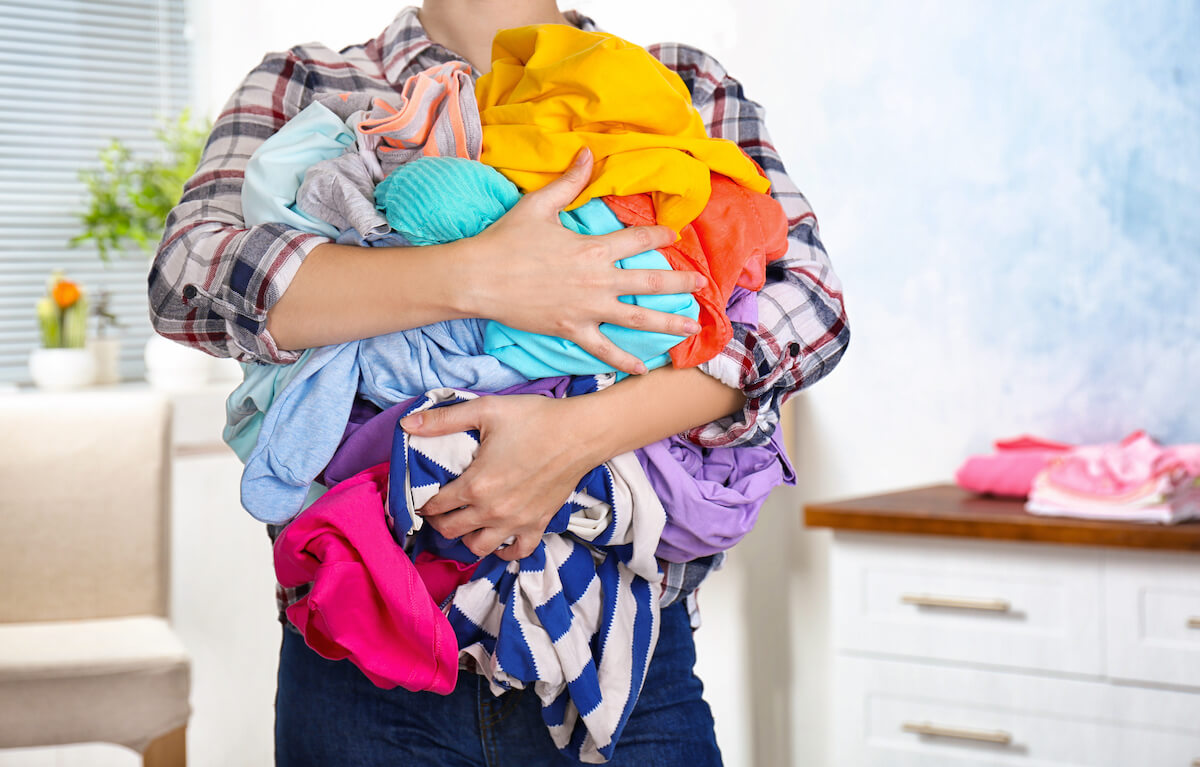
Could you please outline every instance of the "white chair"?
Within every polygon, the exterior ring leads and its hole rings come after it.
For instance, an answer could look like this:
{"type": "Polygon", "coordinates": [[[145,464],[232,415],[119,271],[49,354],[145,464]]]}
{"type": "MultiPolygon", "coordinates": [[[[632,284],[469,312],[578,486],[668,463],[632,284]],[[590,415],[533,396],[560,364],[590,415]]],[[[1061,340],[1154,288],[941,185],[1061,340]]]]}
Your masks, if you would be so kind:
{"type": "Polygon", "coordinates": [[[167,622],[170,465],[170,405],[162,396],[146,391],[96,391],[58,394],[28,393],[0,395],[0,748],[47,746],[91,742],[118,743],[141,753],[147,767],[185,765],[185,730],[189,714],[189,658],[167,622]]]}

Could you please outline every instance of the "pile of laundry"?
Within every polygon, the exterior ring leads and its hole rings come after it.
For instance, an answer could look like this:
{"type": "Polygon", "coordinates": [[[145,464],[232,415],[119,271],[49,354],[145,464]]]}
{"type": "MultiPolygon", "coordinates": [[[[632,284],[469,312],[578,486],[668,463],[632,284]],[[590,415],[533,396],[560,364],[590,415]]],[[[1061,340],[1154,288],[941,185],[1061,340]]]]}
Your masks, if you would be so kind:
{"type": "MultiPolygon", "coordinates": [[[[589,763],[608,760],[637,699],[659,632],[660,561],[683,562],[725,551],[747,534],[770,490],[795,478],[778,433],[765,445],[707,449],[675,436],[615,458],[589,472],[552,520],[535,553],[519,561],[475,556],[458,540],[444,538],[415,512],[467,468],[479,445],[474,431],[426,439],[407,434],[397,423],[408,414],[484,396],[523,394],[559,397],[586,395],[613,384],[622,375],[565,339],[523,332],[486,319],[462,319],[307,351],[291,365],[245,365],[245,380],[230,396],[225,439],[245,463],[241,502],[256,519],[284,527],[275,542],[275,565],[280,585],[308,592],[286,610],[289,619],[323,657],[350,660],[380,687],[450,692],[461,667],[486,676],[495,695],[516,687],[537,690],[548,729],[561,751],[589,763]]],[[[662,223],[681,235],[673,245],[622,260],[620,268],[687,269],[705,274],[709,284],[696,294],[622,297],[624,301],[698,320],[702,332],[687,338],[602,325],[602,332],[651,368],[696,366],[713,358],[733,336],[733,323],[757,325],[756,293],[764,284],[766,264],[787,251],[787,220],[759,167],[732,142],[710,138],[682,80],[644,50],[613,36],[557,24],[503,30],[495,39],[491,72],[473,83],[468,65],[450,62],[413,76],[394,103],[338,92],[314,101],[262,144],[247,164],[242,199],[246,225],[276,222],[359,246],[423,246],[474,236],[565,170],[584,146],[597,158],[591,183],[559,219],[577,234],[606,234],[630,225],[662,223]]]]}
{"type": "Polygon", "coordinates": [[[1161,446],[1141,430],[1116,443],[1076,446],[1029,437],[997,442],[994,455],[970,457],[956,473],[956,482],[967,490],[997,495],[1028,498],[1026,509],[1035,514],[1167,524],[1200,517],[1200,445],[1161,446]]]}

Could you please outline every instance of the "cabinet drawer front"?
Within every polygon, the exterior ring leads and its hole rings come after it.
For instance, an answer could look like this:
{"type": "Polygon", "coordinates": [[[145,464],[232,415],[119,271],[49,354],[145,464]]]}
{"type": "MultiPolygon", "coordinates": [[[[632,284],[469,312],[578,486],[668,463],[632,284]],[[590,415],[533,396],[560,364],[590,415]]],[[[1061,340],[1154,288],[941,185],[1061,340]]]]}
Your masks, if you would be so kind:
{"type": "Polygon", "coordinates": [[[1105,683],[1043,678],[1015,673],[950,668],[924,663],[844,656],[837,659],[834,764],[867,767],[982,767],[986,765],[1036,765],[1040,767],[1126,767],[1142,765],[1191,767],[1200,754],[1200,696],[1174,691],[1114,687],[1105,683]]]}
{"type": "Polygon", "coordinates": [[[1101,633],[1100,555],[1096,550],[1033,545],[979,542],[912,536],[837,535],[832,557],[834,642],[837,648],[871,653],[984,664],[1003,667],[1037,669],[1100,676],[1103,672],[1101,633]]]}
{"type": "Polygon", "coordinates": [[[1200,688],[1200,555],[1129,553],[1107,555],[1104,570],[1108,672],[1115,678],[1147,681],[1200,688]]]}

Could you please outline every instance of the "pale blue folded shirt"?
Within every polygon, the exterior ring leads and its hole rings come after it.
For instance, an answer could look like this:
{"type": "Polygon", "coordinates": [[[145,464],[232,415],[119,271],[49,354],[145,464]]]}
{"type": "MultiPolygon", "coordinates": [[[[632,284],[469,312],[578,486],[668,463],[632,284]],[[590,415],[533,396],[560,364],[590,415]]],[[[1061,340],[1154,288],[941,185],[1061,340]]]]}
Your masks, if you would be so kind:
{"type": "MultiPolygon", "coordinates": [[[[271,365],[247,366],[245,383],[231,396],[227,434],[241,458],[257,426],[254,392],[278,394],[263,417],[255,445],[245,456],[241,502],[256,519],[272,523],[286,522],[302,509],[312,484],[333,455],[342,436],[356,392],[384,408],[442,386],[494,392],[525,380],[561,375],[589,375],[614,371],[571,341],[512,329],[488,320],[466,319],[439,323],[364,340],[315,349],[286,373],[271,365]],[[290,378],[280,392],[281,376],[290,378]]],[[[395,230],[413,244],[433,244],[477,235],[519,201],[520,191],[494,169],[469,159],[426,157],[398,167],[376,190],[376,201],[395,230]]],[[[247,225],[275,222],[335,238],[343,233],[295,209],[295,195],[309,166],[340,155],[355,139],[343,121],[325,106],[314,102],[264,143],[247,164],[242,207],[247,225]]],[[[603,324],[600,329],[620,347],[640,357],[650,369],[670,363],[667,352],[681,338],[603,324]]],[[[559,214],[564,226],[580,234],[607,234],[623,227],[602,201],[594,200],[575,210],[559,214]]],[[[622,296],[621,301],[696,319],[699,307],[690,293],[660,296],[622,296]]],[[[660,252],[650,251],[616,262],[620,268],[671,268],[660,252]]]]}

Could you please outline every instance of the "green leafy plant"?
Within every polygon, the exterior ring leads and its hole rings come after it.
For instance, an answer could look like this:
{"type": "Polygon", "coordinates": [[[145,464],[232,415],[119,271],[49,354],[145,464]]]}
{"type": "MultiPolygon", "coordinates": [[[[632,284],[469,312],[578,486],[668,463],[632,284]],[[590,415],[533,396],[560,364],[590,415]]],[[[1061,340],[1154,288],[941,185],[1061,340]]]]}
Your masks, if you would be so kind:
{"type": "Polygon", "coordinates": [[[85,231],[69,241],[72,247],[94,240],[101,259],[108,262],[112,253],[122,253],[132,244],[151,255],[161,237],[167,215],[180,200],[185,183],[195,171],[212,125],[194,123],[186,109],[175,120],[163,122],[154,132],[162,148],[161,156],[153,159],[136,159],[131,150],[117,138],[100,153],[100,168],[82,171],[79,176],[88,189],[87,209],[79,215],[85,231]]]}
{"type": "Polygon", "coordinates": [[[36,306],[43,348],[81,348],[85,346],[88,312],[88,300],[86,295],[76,283],[66,279],[61,270],[54,270],[47,282],[46,294],[38,301],[36,306]]]}

